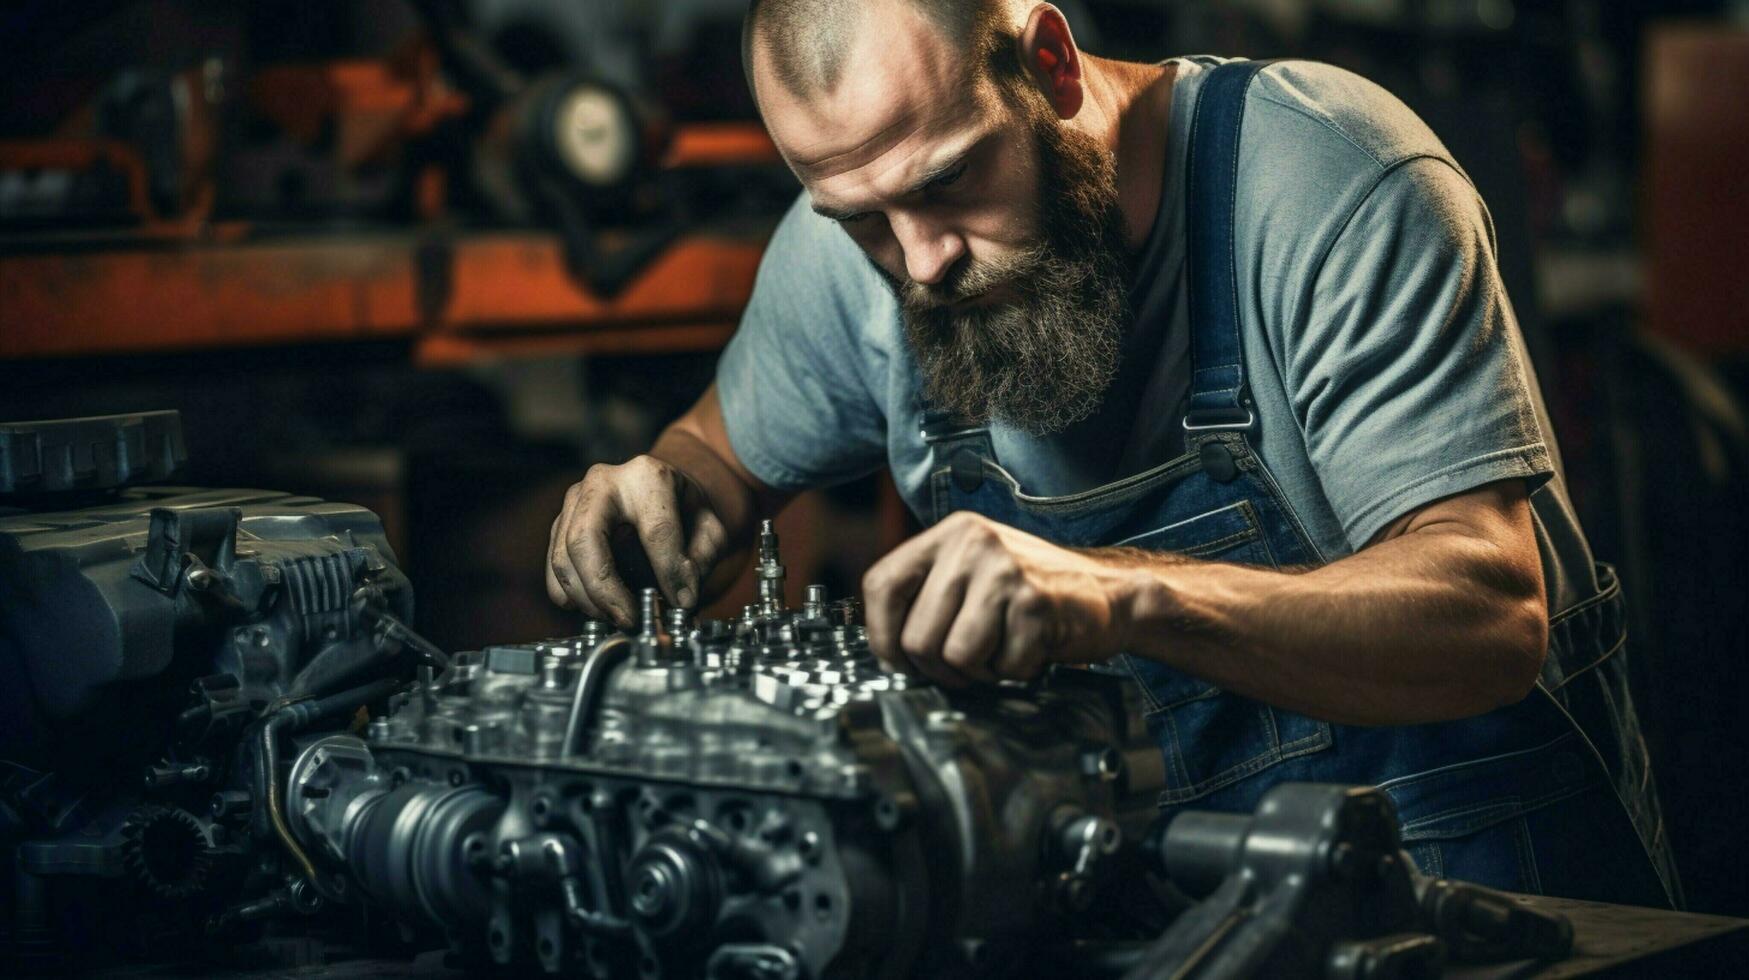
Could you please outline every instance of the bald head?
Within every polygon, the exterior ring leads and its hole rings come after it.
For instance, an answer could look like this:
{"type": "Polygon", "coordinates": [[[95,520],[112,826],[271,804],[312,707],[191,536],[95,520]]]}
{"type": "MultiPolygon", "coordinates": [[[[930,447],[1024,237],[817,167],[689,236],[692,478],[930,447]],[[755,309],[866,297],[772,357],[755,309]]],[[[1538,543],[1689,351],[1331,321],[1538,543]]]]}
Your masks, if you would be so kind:
{"type": "Polygon", "coordinates": [[[743,62],[752,86],[755,49],[768,58],[768,69],[794,96],[803,97],[834,90],[839,84],[854,43],[862,32],[878,29],[888,5],[904,5],[923,15],[954,48],[971,55],[980,45],[999,5],[997,0],[781,0],[752,0],[743,25],[743,62]]]}

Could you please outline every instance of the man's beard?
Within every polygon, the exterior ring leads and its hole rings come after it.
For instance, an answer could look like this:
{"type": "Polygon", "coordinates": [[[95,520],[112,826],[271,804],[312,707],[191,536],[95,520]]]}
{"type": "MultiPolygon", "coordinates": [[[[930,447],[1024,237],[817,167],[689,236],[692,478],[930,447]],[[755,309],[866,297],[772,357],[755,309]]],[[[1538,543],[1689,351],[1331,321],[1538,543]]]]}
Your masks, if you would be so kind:
{"type": "Polygon", "coordinates": [[[1022,104],[1030,117],[1040,163],[1040,228],[1036,240],[1010,255],[956,266],[941,283],[927,285],[889,278],[899,299],[906,334],[932,405],[970,423],[983,424],[995,419],[1035,434],[1055,433],[1090,416],[1099,406],[1117,371],[1128,312],[1127,295],[1128,260],[1112,155],[1091,137],[1062,125],[1043,106],[1022,104]],[[997,289],[1014,295],[1012,300],[957,309],[948,304],[997,289]]]}

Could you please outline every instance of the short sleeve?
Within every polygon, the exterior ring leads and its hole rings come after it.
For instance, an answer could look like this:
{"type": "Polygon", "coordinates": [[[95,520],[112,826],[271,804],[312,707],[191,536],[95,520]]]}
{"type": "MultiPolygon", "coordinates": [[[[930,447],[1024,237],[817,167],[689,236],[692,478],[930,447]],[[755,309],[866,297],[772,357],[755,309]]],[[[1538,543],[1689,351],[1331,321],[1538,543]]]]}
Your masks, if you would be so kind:
{"type": "Polygon", "coordinates": [[[859,329],[892,300],[865,258],[842,231],[810,210],[804,194],[784,217],[762,259],[752,295],[738,329],[719,361],[715,379],[730,443],[740,461],[756,478],[776,489],[794,491],[840,482],[874,471],[885,463],[885,414],[871,379],[879,369],[880,352],[867,343],[859,329]]]}
{"type": "Polygon", "coordinates": [[[1424,504],[1498,480],[1524,478],[1534,490],[1554,471],[1538,422],[1527,355],[1496,265],[1489,218],[1473,186],[1449,162],[1420,156],[1385,172],[1337,235],[1316,275],[1311,295],[1285,337],[1288,384],[1311,462],[1352,546],[1359,549],[1390,521],[1424,504]]]}

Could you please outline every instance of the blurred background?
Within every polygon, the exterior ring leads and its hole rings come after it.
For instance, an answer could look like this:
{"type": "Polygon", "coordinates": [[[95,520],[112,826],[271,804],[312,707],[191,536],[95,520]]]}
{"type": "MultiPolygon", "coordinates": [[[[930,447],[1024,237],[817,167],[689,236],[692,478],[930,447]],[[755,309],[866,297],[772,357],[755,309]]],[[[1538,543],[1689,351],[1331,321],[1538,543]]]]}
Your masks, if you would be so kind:
{"type": "MultiPolygon", "coordinates": [[[[61,2],[0,7],[0,419],[18,420],[170,408],[182,410],[194,484],[280,489],[361,503],[379,512],[416,587],[418,628],[451,650],[575,632],[576,621],[547,604],[541,579],[547,533],[565,490],[591,463],[633,456],[700,394],[747,298],[764,240],[797,188],[759,129],[738,62],[742,0],[326,0],[61,2]]],[[[1503,269],[1553,412],[1575,501],[1598,555],[1619,565],[1632,603],[1637,695],[1693,909],[1749,914],[1749,863],[1734,835],[1734,807],[1749,791],[1745,656],[1749,656],[1749,430],[1742,411],[1749,380],[1749,0],[1232,0],[1204,3],[1070,0],[1061,4],[1088,51],[1144,61],[1191,53],[1322,59],[1361,72],[1392,90],[1428,119],[1481,189],[1495,218],[1503,269]]],[[[850,590],[873,559],[913,529],[885,476],[803,497],[781,520],[791,579],[850,590]]],[[[719,608],[738,608],[752,591],[744,582],[719,608]]]]}

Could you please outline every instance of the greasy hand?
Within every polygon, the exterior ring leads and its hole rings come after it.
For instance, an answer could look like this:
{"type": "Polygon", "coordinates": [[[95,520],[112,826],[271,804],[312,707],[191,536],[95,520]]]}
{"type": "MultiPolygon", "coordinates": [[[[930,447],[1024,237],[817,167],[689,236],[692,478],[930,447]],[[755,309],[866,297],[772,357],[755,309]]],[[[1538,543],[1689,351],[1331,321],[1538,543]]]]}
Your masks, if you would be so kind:
{"type": "Polygon", "coordinates": [[[1121,651],[1128,630],[1130,609],[1142,585],[1138,572],[1060,546],[969,512],[957,512],[901,546],[870,568],[863,581],[869,639],[873,652],[889,667],[923,675],[947,686],[961,686],[970,681],[1029,680],[1052,661],[1095,662],[1121,651]]]}
{"type": "Polygon", "coordinates": [[[701,581],[725,551],[729,534],[696,482],[664,461],[645,454],[619,466],[597,464],[567,492],[563,509],[551,527],[546,578],[548,596],[561,606],[578,608],[588,616],[611,619],[623,627],[632,625],[637,609],[631,589],[654,583],[672,604],[691,609],[698,602],[701,581]]]}

